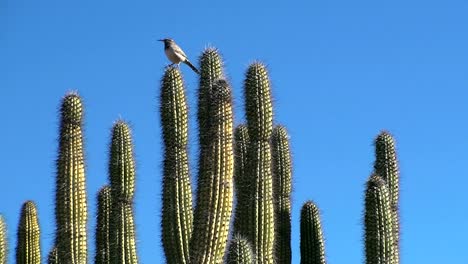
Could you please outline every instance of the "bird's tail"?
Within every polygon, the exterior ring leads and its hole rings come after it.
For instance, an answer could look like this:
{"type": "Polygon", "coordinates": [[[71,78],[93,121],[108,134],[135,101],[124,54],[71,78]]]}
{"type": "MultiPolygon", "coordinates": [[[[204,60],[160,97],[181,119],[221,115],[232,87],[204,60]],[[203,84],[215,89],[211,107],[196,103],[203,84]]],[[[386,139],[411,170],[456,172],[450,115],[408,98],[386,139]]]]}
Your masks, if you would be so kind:
{"type": "Polygon", "coordinates": [[[198,74],[200,74],[199,70],[192,64],[191,63],[189,60],[185,60],[185,61],[184,63],[188,65],[192,70],[198,74]]]}

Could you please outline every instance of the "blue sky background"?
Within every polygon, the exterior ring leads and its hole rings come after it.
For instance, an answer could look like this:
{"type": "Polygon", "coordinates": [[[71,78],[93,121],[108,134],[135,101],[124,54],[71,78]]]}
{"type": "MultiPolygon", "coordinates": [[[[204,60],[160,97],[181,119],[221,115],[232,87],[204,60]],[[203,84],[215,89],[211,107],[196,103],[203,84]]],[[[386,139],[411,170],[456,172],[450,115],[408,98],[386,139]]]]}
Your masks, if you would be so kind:
{"type": "MultiPolygon", "coordinates": [[[[466,240],[468,233],[468,165],[468,127],[467,123],[468,107],[468,2],[460,0],[369,1],[365,0],[290,1],[277,5],[271,1],[235,1],[229,4],[218,1],[138,1],[123,3],[119,1],[40,1],[2,0],[0,5],[0,112],[2,116],[0,134],[0,211],[7,219],[11,249],[16,245],[15,234],[22,202],[32,198],[38,205],[42,235],[43,257],[47,255],[54,238],[54,161],[57,155],[58,116],[57,111],[62,96],[69,90],[77,90],[84,99],[86,110],[85,128],[89,214],[89,246],[94,249],[95,197],[97,190],[107,182],[107,156],[111,125],[120,116],[132,124],[138,168],[135,204],[139,255],[142,264],[164,262],[160,239],[161,171],[162,151],[158,106],[159,81],[168,62],[157,38],[173,37],[195,63],[203,48],[210,44],[220,49],[226,63],[226,71],[234,88],[237,124],[244,121],[242,90],[243,74],[251,61],[260,60],[269,65],[275,104],[275,120],[289,129],[294,158],[293,229],[293,263],[299,263],[299,210],[304,200],[313,199],[321,208],[327,255],[330,264],[363,262],[362,223],[364,184],[372,169],[374,137],[384,128],[396,137],[401,170],[402,263],[468,263],[466,240]],[[167,10],[175,6],[178,10],[174,16],[167,10]]],[[[195,128],[197,76],[186,66],[182,66],[190,102],[191,127],[195,128]]],[[[192,158],[196,153],[196,130],[190,130],[192,158]]]]}

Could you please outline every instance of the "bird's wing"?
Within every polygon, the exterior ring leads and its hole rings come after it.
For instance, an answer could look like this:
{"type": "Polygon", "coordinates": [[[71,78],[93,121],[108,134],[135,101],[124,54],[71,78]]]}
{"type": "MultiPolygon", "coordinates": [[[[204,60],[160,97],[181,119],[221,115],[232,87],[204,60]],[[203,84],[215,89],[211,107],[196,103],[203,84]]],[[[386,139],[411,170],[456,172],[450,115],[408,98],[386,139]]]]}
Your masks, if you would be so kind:
{"type": "Polygon", "coordinates": [[[174,47],[173,48],[175,53],[180,56],[184,58],[185,59],[187,59],[187,56],[180,47],[176,46],[174,47]]]}

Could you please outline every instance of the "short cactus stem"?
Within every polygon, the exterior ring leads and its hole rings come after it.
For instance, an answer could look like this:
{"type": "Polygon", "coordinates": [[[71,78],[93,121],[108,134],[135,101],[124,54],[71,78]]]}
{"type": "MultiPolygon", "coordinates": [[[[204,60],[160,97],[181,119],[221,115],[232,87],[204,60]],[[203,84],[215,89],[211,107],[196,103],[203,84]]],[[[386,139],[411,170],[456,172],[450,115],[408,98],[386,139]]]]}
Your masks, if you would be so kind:
{"type": "Polygon", "coordinates": [[[16,264],[41,264],[40,234],[40,230],[38,222],[37,209],[35,204],[31,201],[27,201],[22,205],[20,220],[18,228],[17,244],[16,253],[16,264]]]}
{"type": "Polygon", "coordinates": [[[95,234],[96,241],[96,245],[95,264],[111,264],[110,239],[110,229],[111,209],[112,203],[111,194],[111,190],[110,186],[105,186],[99,190],[97,201],[97,211],[96,236],[95,234]]]}
{"type": "Polygon", "coordinates": [[[367,183],[365,198],[365,214],[364,218],[365,230],[365,242],[366,264],[397,264],[395,257],[395,246],[393,232],[393,216],[390,203],[390,195],[385,181],[379,176],[375,174],[370,177],[367,183]]]}
{"type": "Polygon", "coordinates": [[[227,253],[226,264],[250,264],[254,263],[254,260],[250,244],[246,239],[239,236],[235,236],[231,241],[229,245],[227,253]]]}
{"type": "Polygon", "coordinates": [[[316,205],[311,201],[307,201],[303,206],[301,210],[300,231],[300,244],[301,264],[326,264],[325,254],[323,233],[320,220],[319,211],[316,205]]]}

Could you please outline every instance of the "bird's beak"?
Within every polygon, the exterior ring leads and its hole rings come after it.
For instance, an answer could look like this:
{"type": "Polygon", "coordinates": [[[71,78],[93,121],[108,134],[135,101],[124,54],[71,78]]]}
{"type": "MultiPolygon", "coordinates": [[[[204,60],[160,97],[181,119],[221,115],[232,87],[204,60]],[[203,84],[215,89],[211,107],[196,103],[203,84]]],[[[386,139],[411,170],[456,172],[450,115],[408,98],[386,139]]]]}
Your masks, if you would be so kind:
{"type": "Polygon", "coordinates": [[[160,39],[157,41],[164,41],[164,39],[160,39]]]}

